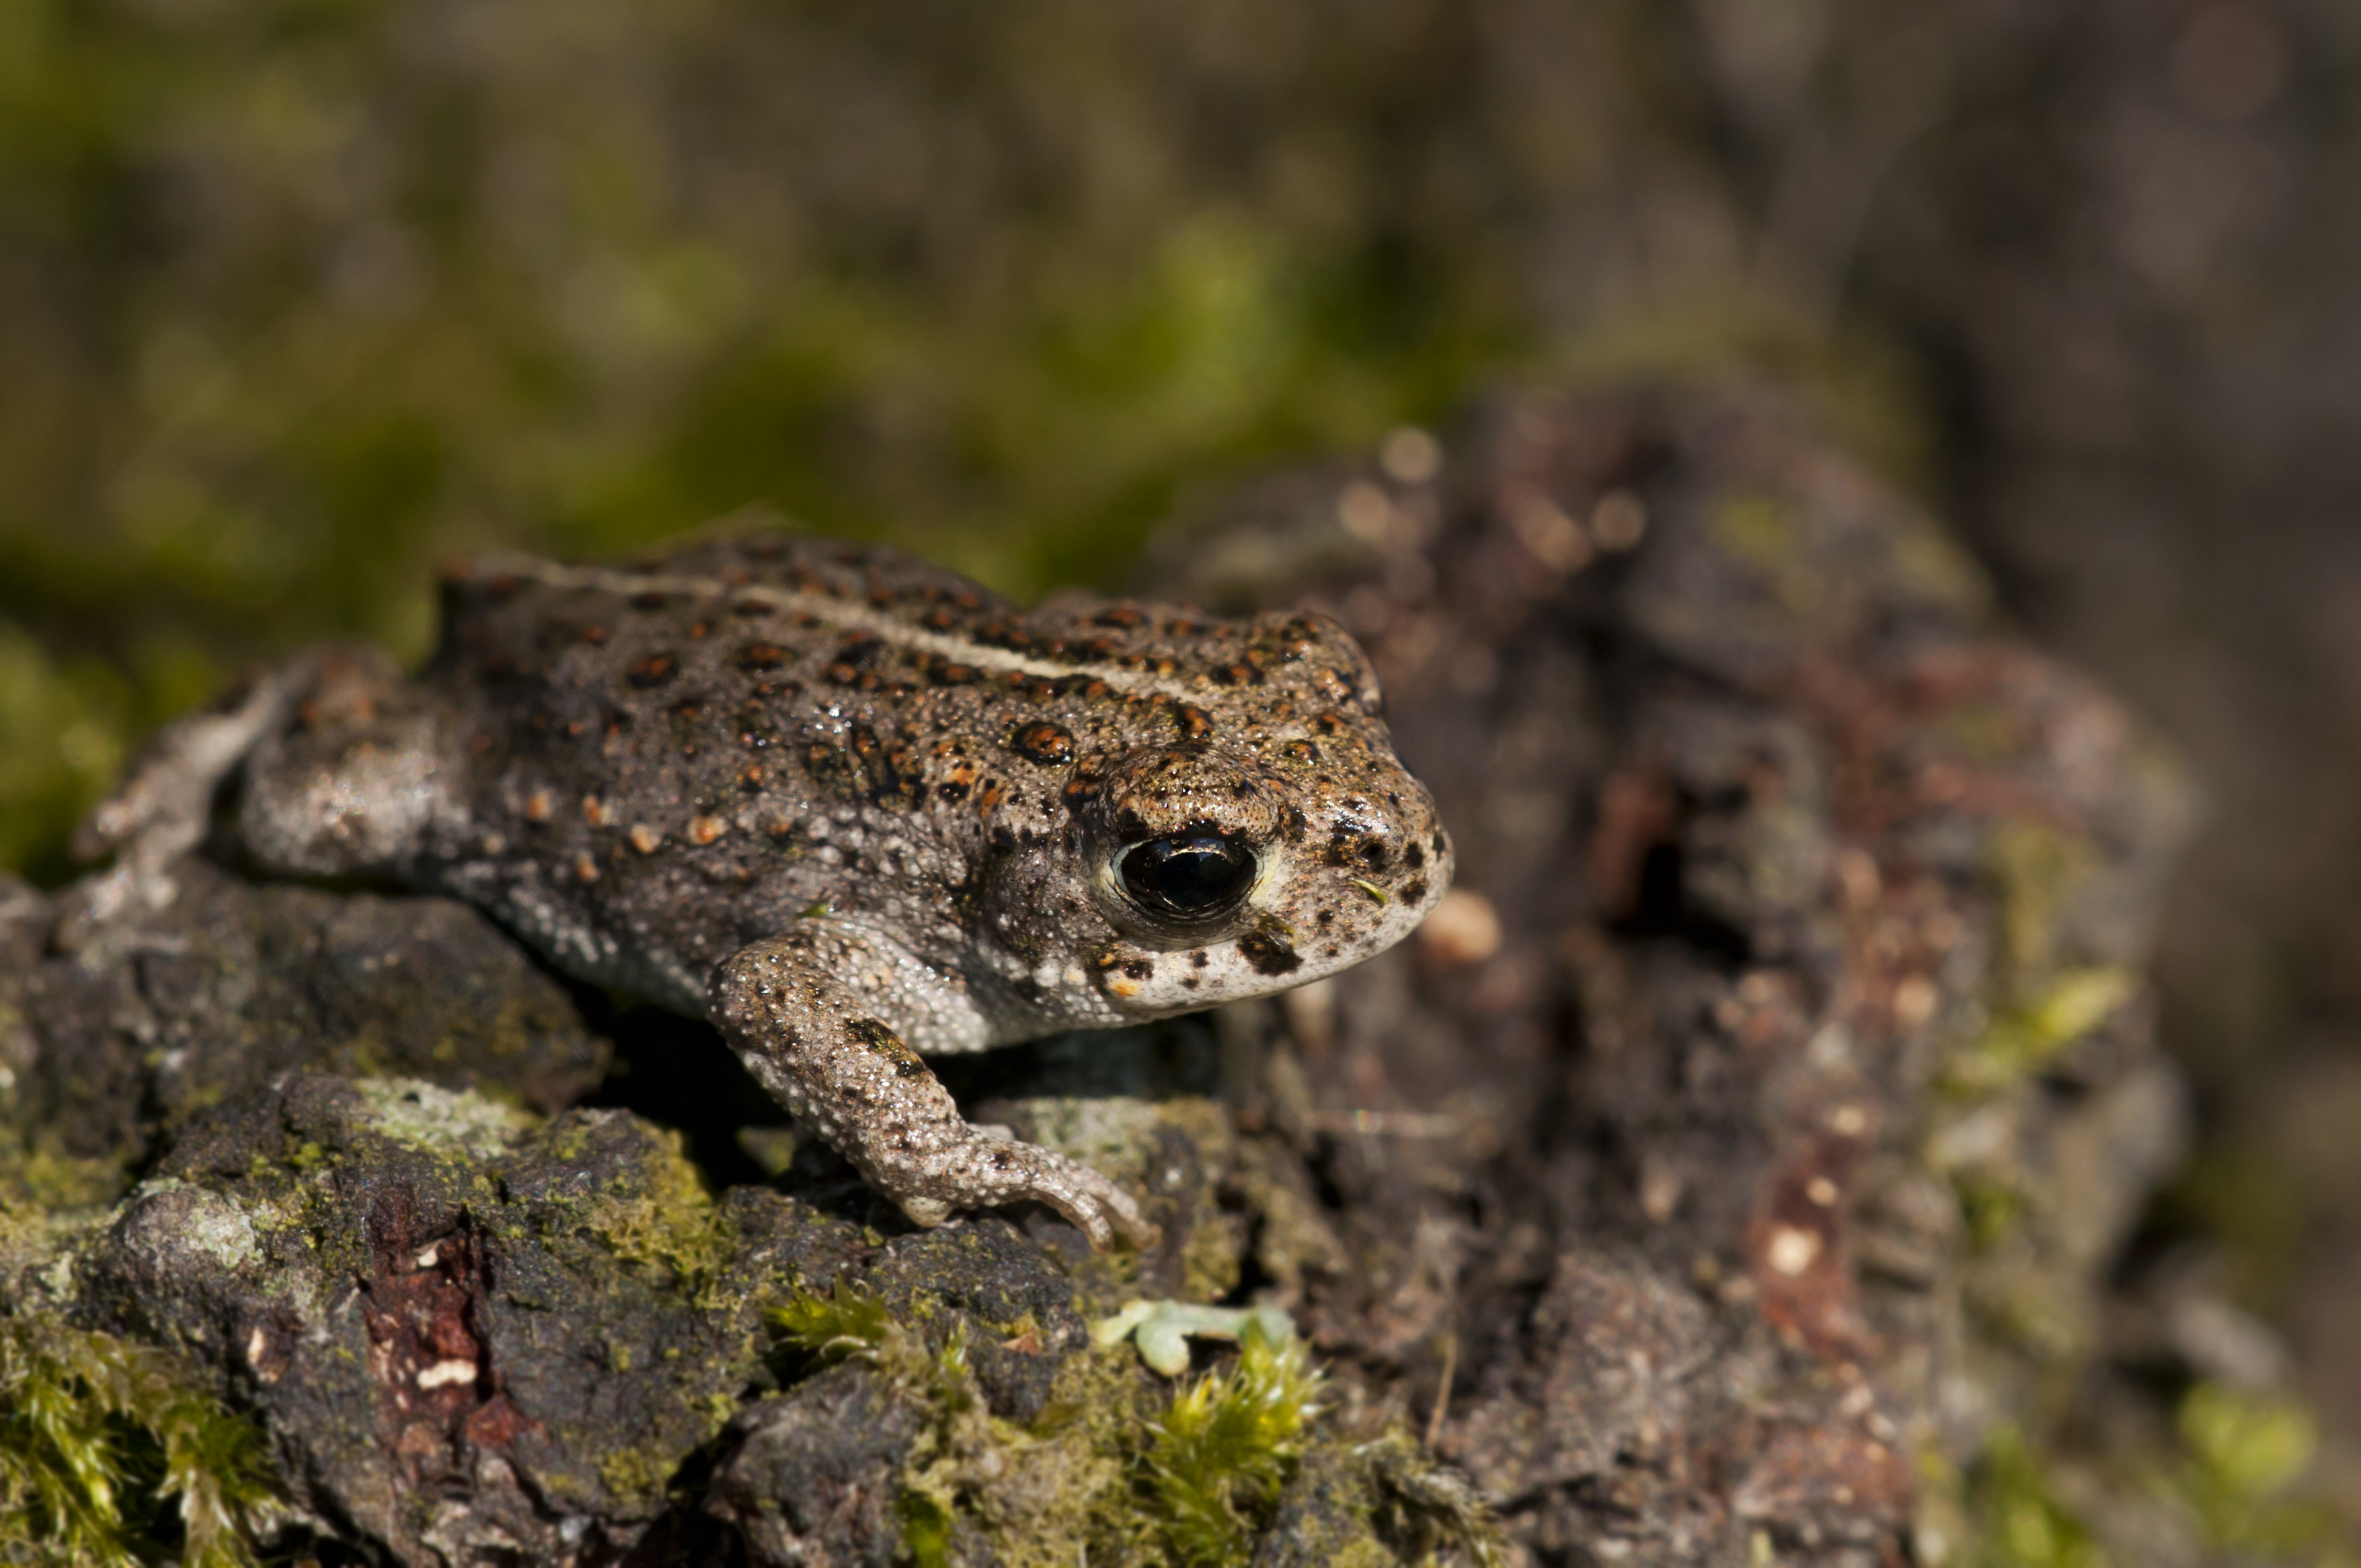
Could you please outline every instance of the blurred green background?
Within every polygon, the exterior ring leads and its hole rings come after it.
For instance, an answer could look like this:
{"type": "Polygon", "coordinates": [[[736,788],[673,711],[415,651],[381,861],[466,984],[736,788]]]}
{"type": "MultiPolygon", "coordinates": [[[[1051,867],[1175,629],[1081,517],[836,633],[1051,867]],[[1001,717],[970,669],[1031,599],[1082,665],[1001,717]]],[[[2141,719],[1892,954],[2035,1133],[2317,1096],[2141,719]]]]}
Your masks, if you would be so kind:
{"type": "Polygon", "coordinates": [[[0,44],[0,861],[55,881],[62,834],[137,734],[250,662],[332,632],[424,651],[432,563],[495,542],[609,553],[756,500],[831,532],[894,537],[1017,592],[1112,576],[1180,490],[1290,456],[1373,442],[1394,422],[1440,415],[1487,376],[1728,356],[1746,346],[1825,359],[1826,334],[1756,286],[1716,183],[1710,129],[1678,102],[1675,15],[1355,2],[1308,5],[610,4],[610,0],[4,0],[0,44]],[[1554,261],[1563,247],[1633,251],[1613,266],[1554,261]],[[1553,308],[1564,287],[1598,291],[1592,306],[1553,308]]]}
{"type": "Polygon", "coordinates": [[[2361,1426],[2361,8],[2335,0],[1013,0],[873,5],[745,0],[0,0],[0,865],[56,883],[67,829],[141,733],[251,663],[328,633],[425,650],[434,563],[496,542],[597,554],[760,500],[827,532],[895,538],[1018,593],[1121,575],[1137,541],[1191,491],[1286,460],[1367,446],[1400,421],[1434,422],[1496,380],[1758,374],[1797,388],[1847,444],[1955,521],[1995,571],[2012,611],[2180,737],[2214,803],[2165,935],[2164,1031],[2191,1072],[2206,1148],[2176,1203],[2239,1299],[2279,1323],[2334,1420],[2361,1426]]]}

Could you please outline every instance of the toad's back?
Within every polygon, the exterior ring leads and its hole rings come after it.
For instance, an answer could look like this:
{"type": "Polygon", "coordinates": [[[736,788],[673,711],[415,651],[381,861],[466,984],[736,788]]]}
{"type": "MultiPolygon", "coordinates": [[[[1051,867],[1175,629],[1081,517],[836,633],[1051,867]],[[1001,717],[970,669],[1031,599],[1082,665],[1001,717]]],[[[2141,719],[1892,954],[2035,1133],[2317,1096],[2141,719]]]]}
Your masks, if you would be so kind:
{"type": "Polygon", "coordinates": [[[1367,663],[1332,620],[1291,613],[1224,623],[1183,609],[1067,597],[1026,612],[956,576],[899,554],[783,535],[708,537],[638,564],[579,567],[518,556],[487,558],[451,574],[443,646],[416,681],[371,651],[316,649],[262,680],[233,707],[177,723],[84,835],[91,848],[122,847],[115,869],[87,885],[75,940],[105,927],[111,912],[170,896],[170,863],[203,839],[217,783],[242,772],[237,832],[253,864],[295,874],[390,876],[477,901],[562,968],[711,1019],[760,1080],[915,1219],[934,1224],[959,1207],[1037,1198],[1058,1206],[1099,1243],[1145,1225],[1135,1202],[1103,1176],[1058,1154],[971,1129],[919,1054],[979,1048],[1071,1025],[1122,1024],[1283,989],[1353,964],[1400,940],[1444,893],[1452,862],[1429,797],[1391,755],[1367,663]]]}
{"type": "Polygon", "coordinates": [[[1341,799],[1401,792],[1390,753],[1368,749],[1375,685],[1359,650],[1321,617],[1226,622],[1170,608],[1068,598],[1028,612],[953,574],[898,553],[786,535],[708,541],[629,565],[584,567],[504,555],[472,563],[447,581],[445,638],[421,684],[447,695],[456,729],[443,748],[465,783],[468,834],[447,840],[434,880],[499,909],[570,968],[697,1010],[715,963],[818,906],[892,934],[914,957],[962,976],[993,1016],[993,1039],[1111,1018],[1097,996],[1060,997],[1060,978],[1082,958],[1095,922],[1076,851],[1076,806],[1098,767],[1147,748],[1226,745],[1301,774],[1310,791],[1341,799]],[[1026,860],[1061,864],[1068,873],[1024,879],[1047,895],[979,929],[980,871],[1026,860]]]}

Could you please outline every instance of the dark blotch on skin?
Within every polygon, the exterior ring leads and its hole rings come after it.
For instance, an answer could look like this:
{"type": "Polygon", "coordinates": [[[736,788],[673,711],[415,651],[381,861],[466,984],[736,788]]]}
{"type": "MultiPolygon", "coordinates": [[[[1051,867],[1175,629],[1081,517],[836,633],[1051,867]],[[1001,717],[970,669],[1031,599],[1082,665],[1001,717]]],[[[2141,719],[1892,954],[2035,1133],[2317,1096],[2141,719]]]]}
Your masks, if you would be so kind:
{"type": "Polygon", "coordinates": [[[644,689],[662,685],[670,680],[677,672],[676,663],[670,653],[659,652],[651,654],[636,662],[628,671],[628,678],[631,685],[644,689]]]}
{"type": "Polygon", "coordinates": [[[885,651],[885,644],[878,638],[857,638],[841,645],[827,671],[829,678],[840,684],[853,684],[874,664],[885,651]]]}
{"type": "Polygon", "coordinates": [[[1019,727],[1009,740],[1010,749],[1029,761],[1045,765],[1057,765],[1071,762],[1074,754],[1074,744],[1071,733],[1060,726],[1047,722],[1037,722],[1019,727]]]}
{"type": "Polygon", "coordinates": [[[905,1079],[923,1075],[927,1070],[922,1061],[891,1028],[876,1019],[855,1019],[847,1025],[848,1032],[864,1047],[893,1062],[896,1075],[905,1079]]]}
{"type": "Polygon", "coordinates": [[[1286,974],[1301,967],[1302,960],[1282,936],[1266,927],[1239,938],[1236,945],[1251,967],[1259,973],[1274,977],[1286,974]]]}
{"type": "Polygon", "coordinates": [[[787,660],[787,652],[777,644],[765,641],[752,642],[741,649],[735,658],[740,669],[749,672],[764,671],[776,668],[787,660]]]}

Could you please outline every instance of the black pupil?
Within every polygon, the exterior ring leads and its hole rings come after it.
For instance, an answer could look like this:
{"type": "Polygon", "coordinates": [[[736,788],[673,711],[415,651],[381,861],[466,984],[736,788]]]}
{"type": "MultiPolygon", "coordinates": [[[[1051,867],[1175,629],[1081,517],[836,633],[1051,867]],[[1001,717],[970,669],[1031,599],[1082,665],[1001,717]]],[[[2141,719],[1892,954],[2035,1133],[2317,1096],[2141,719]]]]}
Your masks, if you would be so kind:
{"type": "Polygon", "coordinates": [[[1148,907],[1182,919],[1201,919],[1226,909],[1244,894],[1254,877],[1257,863],[1251,850],[1224,837],[1208,833],[1166,837],[1141,843],[1126,853],[1122,864],[1122,878],[1132,895],[1148,907]]]}

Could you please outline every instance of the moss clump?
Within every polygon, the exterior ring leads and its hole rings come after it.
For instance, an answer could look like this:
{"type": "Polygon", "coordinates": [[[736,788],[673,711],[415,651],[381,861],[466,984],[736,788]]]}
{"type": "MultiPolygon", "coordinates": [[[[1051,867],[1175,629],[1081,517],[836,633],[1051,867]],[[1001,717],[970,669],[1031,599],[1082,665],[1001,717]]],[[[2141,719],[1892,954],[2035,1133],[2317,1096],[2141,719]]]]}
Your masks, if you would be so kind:
{"type": "Polygon", "coordinates": [[[50,1139],[38,1134],[25,1138],[7,1129],[0,1129],[0,1202],[19,1202],[37,1209],[54,1212],[95,1207],[114,1202],[129,1185],[127,1159],[79,1157],[60,1152],[50,1139]]]}
{"type": "Polygon", "coordinates": [[[652,1130],[653,1147],[643,1166],[646,1179],[636,1190],[598,1198],[588,1219],[602,1239],[626,1264],[672,1278],[698,1309],[719,1306],[719,1285],[735,1249],[735,1234],[686,1157],[681,1134],[669,1130],[652,1130]]]}
{"type": "Polygon", "coordinates": [[[187,1384],[165,1354],[37,1315],[0,1317],[0,1559],[117,1568],[172,1553],[185,1568],[242,1568],[256,1562],[253,1542],[279,1518],[258,1431],[187,1384]]]}
{"type": "Polygon", "coordinates": [[[2337,1536],[2336,1515],[2325,1505],[2292,1495],[2313,1461],[2318,1445],[2318,1426],[2309,1412],[2293,1398],[2247,1394],[2208,1382],[2192,1388],[2180,1406],[2177,1424],[2187,1454],[2170,1486],[2198,1518],[2209,1544],[2224,1553],[2317,1562],[2337,1536]]]}
{"type": "Polygon", "coordinates": [[[2014,1429],[2003,1429],[1989,1441],[1970,1475],[1970,1509],[1981,1528],[1975,1551],[1969,1560],[1979,1568],[2109,1568],[2110,1560],[2081,1521],[2058,1499],[2048,1485],[2042,1461],[2014,1429]]]}
{"type": "Polygon", "coordinates": [[[2060,948],[2070,942],[2078,905],[2104,870],[2103,855],[2091,839],[2017,818],[1994,825],[1987,840],[1986,873],[2000,900],[1999,950],[2000,980],[2005,992],[2022,1000],[2040,991],[2056,979],[2070,956],[2060,948]]]}
{"type": "Polygon", "coordinates": [[[1947,1064],[1943,1080],[1946,1091],[1962,1098],[1982,1097],[2004,1091],[2051,1064],[2068,1048],[2103,1025],[2138,992],[2139,981],[2130,971],[2114,966],[2070,969],[2053,977],[2025,1007],[2001,1016],[1968,1048],[1947,1064]]]}
{"type": "Polygon", "coordinates": [[[600,1482],[616,1497],[632,1499],[651,1507],[663,1497],[673,1473],[663,1462],[641,1449],[622,1449],[606,1455],[598,1464],[600,1482]]]}
{"type": "Polygon", "coordinates": [[[772,1309],[766,1316],[784,1340],[807,1353],[830,1362],[852,1358],[877,1361],[891,1337],[902,1332],[880,1299],[840,1276],[826,1297],[797,1287],[785,1304],[772,1309]]]}
{"type": "Polygon", "coordinates": [[[785,1341],[821,1361],[864,1363],[926,1415],[897,1477],[904,1550],[920,1568],[954,1559],[963,1539],[987,1543],[994,1560],[1016,1568],[1050,1568],[1081,1561],[1167,1564],[1173,1568],[1231,1568],[1246,1563],[1279,1527],[1300,1546],[1306,1538],[1378,1544],[1413,1546],[1405,1560],[1424,1561],[1445,1548],[1477,1564],[1499,1561],[1499,1532],[1470,1486],[1399,1431],[1361,1443],[1313,1433],[1322,1382],[1301,1339],[1247,1321],[1236,1362],[1163,1398],[1129,1345],[1104,1343],[1069,1358],[1051,1405],[1028,1425],[994,1416],[969,1364],[966,1323],[931,1345],[920,1330],[895,1320],[875,1296],[840,1278],[826,1295],[800,1288],[768,1316],[785,1341]]]}
{"type": "Polygon", "coordinates": [[[354,1084],[368,1107],[372,1130],[397,1142],[425,1152],[462,1156],[477,1161],[494,1159],[505,1152],[517,1135],[533,1126],[534,1118],[478,1092],[445,1089],[416,1079],[362,1079],[354,1084]]]}
{"type": "Polygon", "coordinates": [[[1247,1562],[1256,1534],[1301,1455],[1303,1433],[1315,1414],[1319,1380],[1301,1339],[1274,1340],[1252,1323],[1242,1337],[1239,1361],[1226,1373],[1209,1374],[1180,1392],[1158,1425],[1145,1460],[1148,1484],[1170,1557],[1189,1568],[1224,1568],[1247,1562]]]}
{"type": "MultiPolygon", "coordinates": [[[[857,1360],[867,1364],[927,1413],[928,1420],[903,1470],[897,1508],[903,1526],[905,1549],[921,1568],[949,1561],[957,1516],[983,1482],[1008,1475],[1029,1440],[1020,1430],[990,1415],[970,1365],[964,1324],[954,1327],[940,1345],[930,1348],[917,1332],[895,1321],[878,1298],[840,1277],[827,1297],[799,1288],[768,1317],[785,1341],[825,1362],[857,1360]]],[[[1028,1542],[1012,1541],[1003,1559],[1014,1563],[1071,1559],[1070,1552],[1051,1555],[1023,1551],[1028,1542]]]]}

